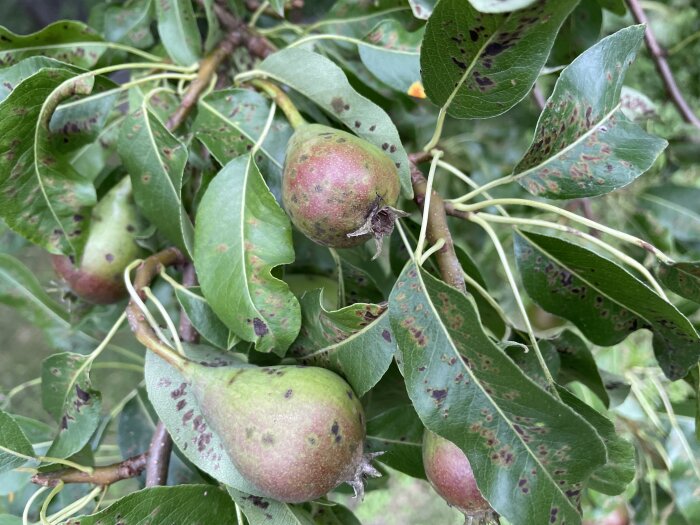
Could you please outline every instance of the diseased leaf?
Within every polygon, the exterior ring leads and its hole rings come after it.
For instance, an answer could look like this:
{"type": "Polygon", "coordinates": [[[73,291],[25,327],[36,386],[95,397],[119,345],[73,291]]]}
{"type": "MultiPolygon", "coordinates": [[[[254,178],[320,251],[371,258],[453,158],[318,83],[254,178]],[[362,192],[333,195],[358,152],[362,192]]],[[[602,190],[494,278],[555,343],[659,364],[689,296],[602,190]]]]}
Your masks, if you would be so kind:
{"type": "Polygon", "coordinates": [[[468,0],[476,10],[485,13],[504,13],[517,10],[522,9],[534,3],[537,0],[468,0]]]}
{"type": "Polygon", "coordinates": [[[193,250],[193,225],[182,203],[182,189],[185,166],[188,158],[187,147],[168,130],[148,106],[146,97],[142,102],[140,107],[130,114],[122,124],[117,146],[118,153],[124,165],[131,176],[134,198],[141,211],[162,234],[191,257],[193,250]]]}
{"type": "Polygon", "coordinates": [[[658,270],[658,276],[662,283],[675,293],[690,300],[700,303],[700,261],[696,262],[680,262],[669,264],[661,263],[658,270]]]}
{"type": "Polygon", "coordinates": [[[411,33],[406,30],[404,26],[395,20],[388,19],[381,22],[362,40],[367,43],[358,46],[359,55],[363,63],[371,73],[388,86],[403,93],[408,93],[411,86],[420,81],[420,45],[424,32],[422,28],[411,33]]]}
{"type": "Polygon", "coordinates": [[[689,242],[694,242],[700,239],[700,188],[668,184],[663,186],[649,188],[638,197],[640,206],[653,216],[654,220],[669,230],[676,239],[689,242]]]}
{"type": "Polygon", "coordinates": [[[99,512],[88,516],[80,516],[63,521],[61,525],[115,525],[126,524],[171,525],[175,523],[236,525],[236,510],[233,502],[223,489],[213,485],[179,485],[181,486],[153,487],[134,492],[118,500],[99,512]]]}
{"type": "Polygon", "coordinates": [[[599,195],[610,192],[632,182],[649,168],[667,145],[666,141],[648,134],[626,118],[620,107],[620,96],[625,73],[634,59],[644,35],[644,26],[638,25],[625,28],[599,42],[577,58],[562,72],[539,120],[532,144],[514,170],[515,177],[531,194],[554,199],[567,199],[599,195]]]}
{"type": "MultiPolygon", "coordinates": [[[[145,376],[148,397],[160,420],[164,423],[174,442],[186,458],[200,469],[219,481],[225,484],[247,493],[255,493],[255,489],[242,477],[224,451],[219,437],[210,430],[190,389],[190,385],[177,370],[156,356],[152,352],[148,352],[146,357],[145,376]]],[[[213,366],[248,366],[232,353],[219,351],[207,346],[184,344],[185,353],[191,359],[213,366]]]]}
{"type": "Polygon", "coordinates": [[[155,0],[158,30],[161,40],[169,55],[177,64],[188,66],[198,61],[201,56],[202,46],[201,39],[191,0],[155,0]]]}
{"type": "Polygon", "coordinates": [[[627,86],[623,86],[621,92],[621,109],[627,118],[635,122],[644,121],[657,115],[658,114],[656,104],[644,94],[627,86]]]}
{"type": "Polygon", "coordinates": [[[311,517],[316,525],[362,525],[356,516],[347,508],[337,503],[330,506],[323,503],[312,504],[311,517]]]}
{"type": "Polygon", "coordinates": [[[95,204],[96,198],[93,185],[74,170],[64,157],[58,154],[52,145],[49,124],[52,113],[63,99],[76,94],[89,94],[94,86],[92,77],[75,77],[73,72],[67,69],[52,69],[42,69],[19,84],[0,105],[0,215],[13,230],[52,253],[79,254],[87,237],[88,229],[85,218],[89,216],[88,207],[95,204]]]}
{"type": "MultiPolygon", "coordinates": [[[[223,167],[231,160],[249,152],[260,136],[264,128],[269,114],[270,104],[267,99],[255,91],[234,88],[213,92],[199,101],[197,117],[193,125],[194,134],[207,148],[223,167]]],[[[283,116],[276,115],[266,138],[256,155],[256,161],[271,191],[280,201],[282,173],[287,143],[293,132],[291,127],[283,116]]]]}
{"type": "Polygon", "coordinates": [[[308,512],[299,506],[276,501],[272,499],[258,496],[249,495],[241,492],[230,487],[226,487],[230,496],[242,510],[250,525],[266,525],[270,524],[279,525],[315,525],[314,522],[308,512]]]}
{"type": "Polygon", "coordinates": [[[613,422],[562,387],[558,387],[558,391],[563,401],[570,406],[595,428],[605,444],[607,452],[607,462],[594,471],[588,481],[590,488],[607,495],[620,495],[634,479],[636,472],[636,461],[635,447],[617,434],[613,422]]]}
{"type": "Polygon", "coordinates": [[[314,29],[330,34],[334,34],[357,38],[362,38],[375,26],[380,22],[389,18],[402,20],[407,23],[411,21],[410,9],[404,0],[374,0],[368,3],[355,0],[336,0],[331,8],[323,19],[313,25],[314,29]]]}
{"type": "Polygon", "coordinates": [[[86,356],[69,352],[54,354],[45,359],[42,364],[42,405],[59,425],[58,433],[47,453],[48,456],[66,458],[81,450],[88,442],[100,423],[101,401],[101,393],[94,389],[89,376],[91,360],[86,356]]]}
{"type": "Polygon", "coordinates": [[[479,488],[492,507],[512,523],[580,523],[581,517],[577,508],[583,484],[590,473],[605,461],[605,449],[599,437],[587,422],[532,381],[490,340],[481,327],[476,308],[470,299],[411,263],[404,269],[391,295],[389,308],[393,330],[399,347],[398,360],[414,407],[426,427],[453,442],[468,454],[479,488]]]}
{"type": "Polygon", "coordinates": [[[107,48],[105,43],[101,36],[96,33],[82,22],[64,20],[52,23],[39,31],[28,35],[17,35],[4,27],[0,26],[0,66],[5,67],[15,64],[28,57],[40,55],[85,68],[90,68],[95,65],[107,48]]]}
{"type": "Polygon", "coordinates": [[[390,408],[367,419],[367,435],[366,448],[371,452],[384,452],[375,460],[390,467],[417,478],[425,479],[425,474],[422,457],[422,446],[424,427],[412,405],[403,405],[390,408]]]}
{"type": "Polygon", "coordinates": [[[428,20],[432,13],[436,4],[436,0],[409,0],[409,4],[411,7],[413,14],[416,18],[424,20],[428,20]]]}
{"type": "Polygon", "coordinates": [[[516,261],[528,294],[545,310],[570,320],[595,344],[606,346],[614,345],[625,339],[632,332],[644,328],[654,332],[653,344],[656,357],[665,374],[672,380],[684,377],[690,368],[697,364],[700,357],[700,338],[691,324],[674,306],[660,297],[650,288],[622,267],[585,248],[554,237],[522,231],[514,237],[516,261]]]}
{"type": "Polygon", "coordinates": [[[43,68],[57,68],[72,69],[72,66],[60,61],[41,56],[34,56],[23,60],[10,66],[4,67],[0,70],[0,103],[11,93],[13,89],[25,79],[36,73],[43,68]]]}
{"type": "Polygon", "coordinates": [[[111,5],[106,8],[104,14],[104,33],[107,40],[118,42],[144,49],[152,46],[154,42],[153,34],[151,33],[150,26],[153,19],[153,0],[134,0],[123,5],[111,5]]]}
{"type": "Polygon", "coordinates": [[[256,350],[283,355],[297,336],[301,322],[299,303],[285,282],[274,277],[271,272],[277,266],[291,263],[294,259],[290,220],[271,194],[251,156],[244,155],[229,162],[211,182],[200,204],[196,221],[195,254],[194,260],[202,291],[212,309],[235,334],[247,341],[255,342],[256,350]]]}
{"type": "MultiPolygon", "coordinates": [[[[427,96],[450,115],[459,118],[488,118],[504,113],[528,94],[547,58],[559,27],[577,4],[577,0],[539,1],[525,9],[506,14],[483,14],[463,0],[440,0],[427,24],[421,51],[421,65],[423,82],[427,96]]],[[[491,4],[502,4],[514,2],[487,2],[491,4]]]]}
{"type": "Polygon", "coordinates": [[[179,287],[175,289],[175,294],[180,304],[193,326],[202,337],[215,346],[222,349],[229,349],[238,342],[238,339],[217,316],[202,296],[199,287],[191,287],[185,290],[179,287]]]}
{"type": "Polygon", "coordinates": [[[290,348],[290,355],[295,357],[305,364],[311,364],[334,370],[345,377],[357,395],[361,397],[379,381],[391,363],[396,347],[384,308],[377,305],[357,303],[335,311],[327,311],[322,304],[321,290],[305,293],[301,301],[302,323],[299,335],[290,348]]]}
{"type": "Polygon", "coordinates": [[[603,19],[602,9],[596,0],[582,0],[565,21],[554,44],[550,61],[559,64],[567,64],[571,62],[579,55],[584,52],[598,41],[601,31],[603,19]]]}
{"type": "Polygon", "coordinates": [[[0,410],[0,473],[7,472],[23,465],[28,461],[27,457],[34,458],[34,451],[30,442],[20,427],[11,415],[4,411],[0,410]]]}
{"type": "Polygon", "coordinates": [[[355,91],[340,68],[328,59],[316,53],[297,48],[288,48],[277,52],[265,59],[258,67],[271,78],[285,84],[298,91],[345,125],[357,135],[381,148],[394,162],[398,170],[403,194],[407,197],[412,197],[413,193],[410,178],[408,159],[395,126],[387,114],[378,106],[355,91]]]}

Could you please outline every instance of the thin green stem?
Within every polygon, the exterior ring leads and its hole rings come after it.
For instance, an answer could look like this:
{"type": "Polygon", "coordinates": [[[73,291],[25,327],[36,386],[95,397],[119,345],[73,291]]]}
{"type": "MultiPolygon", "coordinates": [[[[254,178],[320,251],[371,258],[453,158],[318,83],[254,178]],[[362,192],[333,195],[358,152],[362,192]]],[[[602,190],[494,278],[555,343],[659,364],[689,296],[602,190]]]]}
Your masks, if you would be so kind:
{"type": "Polygon", "coordinates": [[[441,108],[438,114],[434,133],[429,142],[424,146],[423,151],[430,151],[437,146],[441,137],[445,119],[447,114],[447,109],[448,105],[447,104],[441,108]]]}
{"type": "Polygon", "coordinates": [[[254,86],[268,95],[277,105],[285,115],[292,127],[295,129],[307,123],[303,118],[294,104],[285,92],[277,85],[266,80],[256,79],[249,82],[254,86]]]}
{"type": "Polygon", "coordinates": [[[698,31],[685,38],[675,45],[668,50],[667,53],[670,56],[675,54],[679,52],[683,49],[688,45],[695,41],[695,40],[700,39],[700,31],[698,31]]]}
{"type": "Polygon", "coordinates": [[[252,15],[248,25],[249,28],[255,28],[256,24],[260,17],[269,6],[270,4],[269,0],[264,0],[259,6],[252,15]]]}
{"type": "Polygon", "coordinates": [[[443,151],[433,150],[431,152],[433,156],[428,176],[425,195],[424,210],[425,210],[422,216],[422,222],[414,258],[417,262],[421,260],[427,232],[428,220],[429,218],[430,202],[432,195],[432,189],[438,161],[443,154],[443,151]]]}
{"type": "Polygon", "coordinates": [[[2,408],[4,409],[11,405],[11,399],[26,389],[35,386],[40,385],[42,381],[41,376],[33,379],[26,381],[16,386],[9,391],[6,395],[3,401],[2,408]]]}
{"type": "Polygon", "coordinates": [[[49,494],[45,499],[42,504],[40,511],[40,521],[42,525],[51,525],[46,515],[50,504],[53,500],[56,495],[63,489],[64,485],[63,481],[59,481],[49,494]]]}
{"type": "Polygon", "coordinates": [[[337,299],[338,303],[337,308],[339,309],[344,307],[346,303],[345,287],[344,282],[344,278],[342,266],[342,262],[338,253],[334,248],[329,248],[329,251],[335,263],[337,269],[338,275],[338,294],[337,299]]]}
{"type": "MultiPolygon", "coordinates": [[[[512,324],[509,320],[505,312],[498,303],[485,288],[483,288],[481,284],[464,271],[463,273],[465,282],[467,283],[479,293],[499,315],[504,323],[509,332],[512,324]]],[[[504,337],[505,340],[508,337],[504,337]]]]}
{"type": "Polygon", "coordinates": [[[184,349],[181,342],[175,325],[164,306],[148,286],[142,288],[142,290],[146,296],[157,308],[166,324],[171,336],[171,339],[178,353],[184,356],[185,354],[184,349]]]}
{"type": "Polygon", "coordinates": [[[516,179],[511,175],[503,177],[490,181],[489,183],[485,184],[462,196],[450,201],[457,204],[466,202],[470,200],[479,195],[483,194],[492,188],[511,183],[516,179]]]}
{"type": "Polygon", "coordinates": [[[22,525],[29,525],[29,512],[35,500],[39,498],[43,492],[45,492],[50,487],[41,487],[29,498],[23,510],[22,519],[22,525]]]}
{"type": "Polygon", "coordinates": [[[277,103],[273,100],[271,104],[267,119],[264,127],[261,133],[253,147],[250,152],[251,157],[254,157],[257,152],[261,147],[268,135],[272,125],[277,107],[277,103]]]}
{"type": "Polygon", "coordinates": [[[444,247],[445,243],[445,238],[441,238],[427,250],[422,254],[419,264],[421,267],[429,257],[444,247]]]}
{"type": "Polygon", "coordinates": [[[566,225],[543,220],[512,217],[502,217],[481,212],[476,214],[486,221],[515,225],[521,225],[536,226],[553,229],[583,238],[599,247],[603,249],[618,259],[636,270],[647,279],[648,282],[660,297],[669,302],[668,298],[664,291],[656,280],[646,267],[640,263],[604,241],[596,237],[566,225]]]}
{"type": "Polygon", "coordinates": [[[81,510],[87,505],[101,492],[104,494],[106,487],[96,487],[91,492],[75,501],[56,513],[48,517],[48,521],[53,524],[60,523],[81,510]]]}
{"type": "Polygon", "coordinates": [[[125,268],[124,273],[125,284],[131,299],[141,311],[151,328],[155,333],[160,341],[169,346],[169,341],[162,332],[155,319],[137,292],[131,281],[130,275],[132,270],[142,264],[144,260],[138,259],[131,263],[125,268]]]}
{"type": "Polygon", "coordinates": [[[410,257],[414,257],[413,255],[414,251],[410,244],[410,243],[404,230],[401,222],[402,221],[398,220],[395,222],[395,226],[397,229],[401,238],[405,248],[410,257]]]}
{"type": "MultiPolygon", "coordinates": [[[[467,175],[463,172],[454,166],[444,161],[440,160],[438,163],[438,166],[446,170],[456,176],[467,184],[471,187],[477,189],[482,187],[467,175]]],[[[509,215],[505,209],[501,206],[494,206],[502,215],[507,216],[509,215]]],[[[491,195],[485,191],[483,191],[482,194],[486,199],[492,199],[491,195]]]]}
{"type": "Polygon", "coordinates": [[[102,43],[105,47],[123,51],[155,62],[159,62],[163,60],[163,58],[133,47],[113,42],[102,43]]]}
{"type": "Polygon", "coordinates": [[[501,205],[514,205],[527,206],[551,212],[562,216],[591,228],[602,232],[626,242],[637,246],[655,255],[658,259],[667,264],[673,264],[674,261],[660,250],[649,243],[636,237],[580,216],[558,207],[545,203],[526,199],[510,198],[504,198],[502,199],[491,199],[469,205],[457,204],[453,204],[454,209],[467,212],[472,212],[492,206],[501,205]]]}
{"type": "Polygon", "coordinates": [[[317,34],[304,37],[291,43],[288,48],[300,46],[309,42],[320,40],[329,40],[340,41],[350,43],[357,45],[368,44],[368,43],[356,38],[348,37],[343,35],[329,34],[317,34]]]}
{"type": "Polygon", "coordinates": [[[508,281],[523,319],[531,342],[537,358],[552,395],[559,398],[554,379],[552,376],[540,350],[536,337],[520,294],[503,247],[496,233],[489,223],[476,215],[472,215],[469,219],[483,228],[493,243],[505,272],[508,281]]]}
{"type": "Polygon", "coordinates": [[[44,463],[48,463],[59,464],[71,467],[82,472],[89,473],[93,473],[93,467],[81,465],[77,463],[67,459],[50,457],[48,456],[37,456],[36,459],[44,463]]]}

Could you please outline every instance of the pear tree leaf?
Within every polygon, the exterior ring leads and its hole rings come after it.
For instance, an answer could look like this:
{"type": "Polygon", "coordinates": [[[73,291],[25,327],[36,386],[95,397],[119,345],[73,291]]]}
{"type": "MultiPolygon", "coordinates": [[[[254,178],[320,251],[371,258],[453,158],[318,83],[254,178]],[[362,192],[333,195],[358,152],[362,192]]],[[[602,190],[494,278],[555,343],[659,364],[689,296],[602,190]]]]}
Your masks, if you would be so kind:
{"type": "Polygon", "coordinates": [[[125,167],[131,176],[134,198],[141,211],[158,230],[185,253],[192,256],[194,228],[182,202],[182,189],[185,166],[188,159],[187,147],[169,131],[147,105],[148,96],[142,100],[140,107],[128,115],[121,127],[117,148],[120,157],[125,167]]]}
{"type": "Polygon", "coordinates": [[[608,10],[614,13],[619,16],[624,16],[627,10],[624,0],[596,0],[603,8],[608,10]]]}
{"type": "Polygon", "coordinates": [[[0,410],[0,473],[4,473],[23,465],[30,459],[34,457],[34,451],[32,445],[25,434],[12,416],[4,411],[0,410]]]}
{"type": "Polygon", "coordinates": [[[386,85],[402,93],[408,93],[411,86],[420,81],[420,45],[424,32],[422,28],[413,32],[408,32],[404,26],[394,19],[388,19],[381,22],[368,33],[358,47],[360,58],[369,71],[386,85]]]}
{"type": "Polygon", "coordinates": [[[54,354],[45,359],[42,364],[42,405],[58,424],[58,432],[47,454],[48,456],[66,458],[81,450],[88,442],[100,423],[101,402],[101,393],[93,388],[89,375],[92,360],[84,355],[66,352],[54,354]]]}
{"type": "Polygon", "coordinates": [[[169,55],[176,63],[186,66],[193,64],[200,59],[202,51],[202,43],[193,7],[191,0],[156,0],[155,5],[158,31],[162,42],[169,55]]]}
{"type": "Polygon", "coordinates": [[[586,479],[606,458],[605,447],[595,431],[585,420],[526,376],[484,332],[473,300],[409,262],[400,276],[390,296],[389,305],[392,326],[398,345],[397,359],[411,400],[425,426],[454,443],[467,454],[481,492],[495,510],[512,523],[581,523],[578,504],[586,479]]]}
{"type": "Polygon", "coordinates": [[[414,16],[421,20],[428,20],[430,17],[435,7],[436,0],[409,0],[410,5],[414,16]]]}
{"type": "Polygon", "coordinates": [[[228,350],[238,342],[238,338],[226,326],[216,315],[201,294],[199,287],[184,288],[179,287],[175,289],[175,294],[181,307],[182,307],[193,326],[202,337],[212,344],[219,348],[228,350]]]}
{"type": "Polygon", "coordinates": [[[204,45],[204,51],[208,53],[221,41],[223,34],[220,22],[214,7],[216,0],[203,0],[202,4],[204,8],[207,24],[207,33],[204,45]]]}
{"type": "Polygon", "coordinates": [[[654,220],[670,231],[675,238],[681,241],[694,242],[700,238],[700,188],[670,184],[648,188],[638,197],[640,206],[653,216],[654,220]]]}
{"type": "Polygon", "coordinates": [[[672,380],[684,377],[700,358],[700,338],[690,322],[670,303],[661,298],[650,288],[622,267],[588,249],[557,238],[535,233],[521,231],[515,237],[515,252],[516,260],[527,294],[545,310],[572,321],[590,341],[598,345],[609,346],[619,343],[631,333],[643,328],[654,332],[653,345],[656,358],[665,374],[672,380]]]}
{"type": "Polygon", "coordinates": [[[627,86],[623,86],[621,92],[621,109],[628,119],[634,122],[643,122],[659,114],[658,109],[655,103],[646,95],[634,89],[627,86]]]}
{"type": "Polygon", "coordinates": [[[306,510],[297,505],[280,502],[269,498],[251,495],[243,493],[231,487],[227,487],[230,496],[242,510],[250,525],[266,525],[270,524],[279,525],[316,525],[314,521],[306,510]]]}
{"type": "Polygon", "coordinates": [[[51,116],[61,101],[75,94],[87,95],[92,91],[94,80],[91,76],[77,75],[69,69],[44,68],[23,80],[0,104],[0,214],[8,226],[32,242],[43,247],[52,253],[80,254],[88,233],[88,207],[94,205],[96,200],[94,187],[90,181],[82,177],[56,149],[49,127],[51,116]]]}
{"type": "Polygon", "coordinates": [[[63,521],[61,525],[112,525],[127,524],[170,525],[175,523],[236,525],[236,511],[233,501],[222,488],[210,484],[151,487],[134,492],[119,499],[103,510],[88,516],[80,516],[63,521]]]}
{"type": "Polygon", "coordinates": [[[662,283],[675,293],[690,300],[700,303],[700,260],[693,262],[678,262],[670,264],[661,263],[658,269],[658,276],[662,283]]]}
{"type": "MultiPolygon", "coordinates": [[[[176,369],[149,351],[146,356],[145,379],[148,397],[159,418],[167,428],[175,444],[186,458],[200,469],[220,482],[250,494],[256,494],[255,489],[241,475],[223,450],[220,438],[210,430],[203,416],[188,382],[176,369]]],[[[204,345],[196,345],[184,344],[185,353],[190,359],[212,366],[248,366],[232,353],[220,351],[204,345]]]]}
{"type": "Polygon", "coordinates": [[[289,86],[314,102],[329,114],[340,121],[358,136],[379,147],[393,160],[398,170],[403,194],[408,198],[413,195],[407,154],[403,147],[397,130],[390,118],[380,107],[355,91],[342,70],[330,60],[316,53],[297,48],[288,48],[270,55],[257,68],[265,72],[268,77],[289,86]]]}
{"type": "Polygon", "coordinates": [[[123,5],[109,5],[104,11],[104,33],[107,40],[118,42],[138,48],[143,49],[153,46],[154,40],[150,27],[153,17],[153,0],[134,0],[123,5]]]}
{"type": "MultiPolygon", "coordinates": [[[[389,19],[398,19],[407,23],[412,20],[410,8],[404,0],[375,0],[369,3],[352,0],[336,0],[331,8],[321,20],[313,24],[313,28],[328,34],[342,35],[353,38],[361,38],[380,22],[389,19]]],[[[420,0],[423,2],[431,0],[420,0]]]]}
{"type": "Polygon", "coordinates": [[[484,13],[505,13],[522,9],[529,6],[538,0],[468,0],[471,5],[478,11],[484,13]]]}
{"type": "MultiPolygon", "coordinates": [[[[539,1],[527,8],[509,13],[484,14],[463,0],[440,0],[428,22],[421,48],[421,65],[423,82],[427,96],[451,116],[459,118],[490,118],[506,112],[528,94],[548,56],[560,26],[577,4],[577,0],[539,1]]],[[[491,4],[512,4],[515,2],[480,2],[491,4]]]]}
{"type": "Polygon", "coordinates": [[[202,291],[212,309],[235,334],[247,341],[254,342],[258,351],[283,355],[297,336],[301,325],[301,315],[298,301],[285,282],[273,276],[271,271],[277,266],[291,263],[294,259],[290,221],[269,190],[251,156],[247,154],[236,158],[225,165],[212,181],[202,199],[197,214],[194,259],[202,291]]]}
{"type": "Polygon", "coordinates": [[[603,17],[602,9],[596,0],[582,0],[565,21],[553,46],[550,62],[561,64],[569,64],[579,55],[595,44],[600,36],[603,17]]]}
{"type": "Polygon", "coordinates": [[[595,428],[605,444],[607,452],[607,462],[595,470],[588,481],[590,488],[607,495],[617,495],[623,493],[629,484],[634,480],[636,473],[636,453],[634,445],[624,439],[617,434],[613,422],[605,416],[585,403],[562,386],[557,389],[563,401],[571,407],[595,428]]]}
{"type": "Polygon", "coordinates": [[[668,144],[665,140],[649,135],[626,117],[621,109],[620,97],[625,73],[633,61],[644,36],[644,26],[638,25],[625,28],[602,40],[574,60],[561,74],[539,120],[532,144],[514,170],[514,178],[533,195],[556,199],[568,199],[605,194],[631,183],[649,168],[668,144]]]}
{"type": "Polygon", "coordinates": [[[27,35],[17,35],[4,27],[0,26],[0,67],[6,67],[17,63],[26,58],[39,55],[84,68],[90,68],[95,65],[106,50],[108,45],[100,36],[82,22],[65,20],[55,22],[34,33],[27,35]]]}
{"type": "Polygon", "coordinates": [[[422,446],[424,427],[411,404],[391,407],[385,411],[367,418],[367,436],[366,447],[371,452],[384,452],[375,460],[413,477],[425,479],[425,474],[422,457],[422,446]]]}
{"type": "MultiPolygon", "coordinates": [[[[33,56],[24,59],[10,66],[3,67],[0,71],[0,103],[11,93],[13,89],[25,79],[36,73],[43,68],[74,69],[70,65],[51,58],[40,56],[33,56]]],[[[75,68],[76,72],[79,69],[75,68]]]]}
{"type": "MultiPolygon", "coordinates": [[[[244,89],[231,88],[211,93],[198,101],[198,114],[193,126],[194,134],[207,148],[221,165],[225,165],[231,160],[249,152],[260,136],[265,126],[270,108],[270,102],[259,93],[244,89]]],[[[287,144],[294,131],[283,116],[276,115],[266,138],[256,154],[256,161],[275,197],[281,197],[281,187],[282,173],[287,144]]]]}
{"type": "Polygon", "coordinates": [[[357,395],[361,397],[371,389],[382,377],[391,363],[396,347],[385,309],[377,305],[358,303],[333,311],[326,310],[322,304],[321,290],[317,289],[304,295],[301,300],[302,321],[300,334],[290,348],[290,354],[304,363],[331,369],[345,377],[357,395]]]}

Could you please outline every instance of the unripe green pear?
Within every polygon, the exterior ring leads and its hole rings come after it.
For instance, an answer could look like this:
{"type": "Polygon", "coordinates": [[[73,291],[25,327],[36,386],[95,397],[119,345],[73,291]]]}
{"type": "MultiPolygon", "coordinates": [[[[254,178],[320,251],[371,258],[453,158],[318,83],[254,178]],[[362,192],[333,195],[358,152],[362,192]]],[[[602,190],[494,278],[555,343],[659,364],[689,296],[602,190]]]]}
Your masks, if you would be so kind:
{"type": "MultiPolygon", "coordinates": [[[[298,127],[288,144],[285,162],[282,192],[284,206],[294,225],[305,235],[319,244],[335,248],[353,247],[374,237],[378,246],[382,237],[391,233],[396,217],[404,213],[394,209],[399,195],[399,181],[397,169],[390,157],[375,145],[344,131],[317,124],[303,124],[298,127]]],[[[396,145],[385,144],[387,150],[396,145]]]]}
{"type": "Polygon", "coordinates": [[[225,451],[243,477],[258,489],[259,493],[279,501],[298,503],[317,499],[344,482],[351,484],[358,495],[363,492],[363,478],[367,475],[379,475],[368,463],[372,456],[363,454],[365,424],[362,406],[350,386],[338,375],[324,368],[299,366],[249,367],[207,367],[187,361],[182,371],[189,380],[205,420],[220,438],[225,451]]]}
{"type": "Polygon", "coordinates": [[[437,493],[451,505],[456,508],[465,515],[466,521],[469,525],[483,525],[494,523],[496,515],[478,489],[470,463],[463,451],[453,443],[426,429],[424,434],[423,445],[423,460],[426,476],[437,493]]]}
{"type": "Polygon", "coordinates": [[[90,231],[80,260],[76,265],[70,256],[52,255],[52,263],[57,274],[65,280],[73,293],[87,302],[98,304],[111,304],[125,297],[127,293],[123,278],[123,271],[130,262],[144,255],[144,251],[136,242],[136,234],[144,229],[145,223],[138,211],[132,197],[130,177],[126,176],[104,196],[93,209],[90,224],[90,231]]]}

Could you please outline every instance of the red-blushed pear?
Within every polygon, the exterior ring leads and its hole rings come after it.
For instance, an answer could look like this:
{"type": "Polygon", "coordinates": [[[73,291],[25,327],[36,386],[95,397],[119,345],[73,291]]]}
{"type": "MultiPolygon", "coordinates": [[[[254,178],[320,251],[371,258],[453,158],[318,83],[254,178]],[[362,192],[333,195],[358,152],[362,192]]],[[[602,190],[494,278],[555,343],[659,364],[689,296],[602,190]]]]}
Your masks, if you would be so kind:
{"type": "Polygon", "coordinates": [[[75,295],[88,302],[96,304],[111,304],[123,299],[127,294],[123,279],[123,271],[130,262],[144,255],[144,251],[136,242],[136,235],[144,229],[146,223],[139,213],[133,200],[130,178],[127,176],[105,194],[92,211],[89,235],[81,257],[77,264],[72,257],[61,255],[52,255],[52,262],[56,273],[64,280],[75,295]]]}

